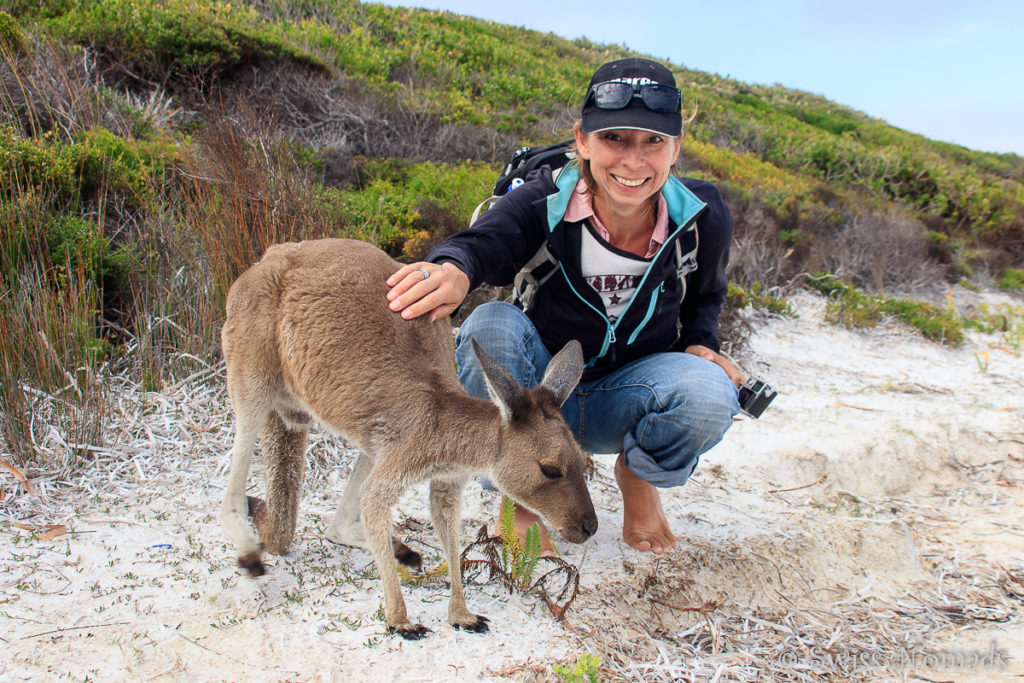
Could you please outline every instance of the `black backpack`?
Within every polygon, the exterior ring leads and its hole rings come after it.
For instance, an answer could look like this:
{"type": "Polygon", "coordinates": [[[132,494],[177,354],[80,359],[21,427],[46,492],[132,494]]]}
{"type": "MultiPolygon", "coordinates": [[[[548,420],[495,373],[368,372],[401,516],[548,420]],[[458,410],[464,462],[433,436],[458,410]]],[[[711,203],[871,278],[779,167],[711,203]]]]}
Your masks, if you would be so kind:
{"type": "Polygon", "coordinates": [[[551,169],[554,177],[575,157],[570,149],[574,140],[566,140],[549,146],[524,146],[514,152],[497,179],[491,196],[478,204],[471,217],[470,226],[476,221],[480,213],[495,203],[500,197],[524,183],[527,175],[538,168],[546,166],[551,169]]]}

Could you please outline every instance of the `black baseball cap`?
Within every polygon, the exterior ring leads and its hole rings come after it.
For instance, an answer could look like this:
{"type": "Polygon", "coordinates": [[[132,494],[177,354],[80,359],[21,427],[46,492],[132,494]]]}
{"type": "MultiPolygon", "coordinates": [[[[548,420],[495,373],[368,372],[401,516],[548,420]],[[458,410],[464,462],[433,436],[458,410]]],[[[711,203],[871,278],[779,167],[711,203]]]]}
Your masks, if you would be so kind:
{"type": "Polygon", "coordinates": [[[640,58],[628,58],[608,62],[597,69],[590,80],[582,111],[582,132],[591,133],[604,130],[624,128],[650,131],[671,137],[680,136],[682,129],[681,102],[673,75],[669,69],[657,62],[640,58]],[[673,111],[653,110],[647,105],[639,89],[630,97],[628,104],[619,108],[603,108],[598,105],[594,87],[602,83],[630,83],[636,90],[645,85],[656,85],[673,91],[674,105],[670,107],[673,111]]]}

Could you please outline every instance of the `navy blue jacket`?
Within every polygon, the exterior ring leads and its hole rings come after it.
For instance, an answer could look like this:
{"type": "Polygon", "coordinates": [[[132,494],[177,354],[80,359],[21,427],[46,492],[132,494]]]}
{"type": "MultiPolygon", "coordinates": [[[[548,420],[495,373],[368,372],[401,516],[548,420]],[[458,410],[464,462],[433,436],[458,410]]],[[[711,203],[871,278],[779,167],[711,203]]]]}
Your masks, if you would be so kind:
{"type": "Polygon", "coordinates": [[[449,260],[469,276],[471,290],[484,282],[501,287],[511,284],[517,272],[547,240],[551,252],[559,261],[560,270],[540,288],[528,313],[547,348],[554,353],[572,338],[581,341],[586,362],[583,379],[594,379],[633,360],[654,353],[685,348],[698,343],[718,351],[718,318],[727,289],[726,267],[734,228],[732,216],[714,185],[695,179],[670,177],[663,190],[669,213],[669,238],[654,257],[628,305],[616,321],[609,321],[599,294],[584,281],[580,261],[583,222],[565,222],[564,215],[579,176],[579,169],[567,167],[553,180],[550,170],[543,167],[529,176],[526,183],[501,198],[469,228],[452,236],[429,252],[427,260],[438,264],[449,260]],[[685,255],[695,250],[695,268],[680,280],[676,241],[685,255]]]}

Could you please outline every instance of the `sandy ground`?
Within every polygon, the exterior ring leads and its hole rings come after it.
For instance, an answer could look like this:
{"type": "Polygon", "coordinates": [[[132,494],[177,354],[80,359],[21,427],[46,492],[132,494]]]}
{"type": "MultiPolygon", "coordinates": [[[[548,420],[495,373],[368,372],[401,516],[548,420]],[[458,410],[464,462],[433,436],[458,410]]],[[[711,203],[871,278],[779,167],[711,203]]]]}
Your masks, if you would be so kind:
{"type": "MultiPolygon", "coordinates": [[[[756,332],[743,359],[747,369],[769,377],[781,394],[761,420],[740,419],[685,487],[663,493],[666,512],[681,542],[664,558],[632,550],[621,541],[621,506],[611,471],[614,456],[598,456],[591,488],[601,524],[597,536],[583,546],[562,545],[563,556],[580,571],[580,593],[560,623],[535,596],[513,595],[496,583],[468,587],[469,607],[491,618],[492,632],[484,635],[453,631],[446,623],[447,586],[436,580],[404,588],[411,616],[435,631],[418,643],[387,635],[381,619],[382,595],[369,554],[330,545],[321,533],[336,504],[354,455],[339,439],[315,436],[298,538],[287,556],[269,558],[269,575],[255,582],[240,573],[216,517],[226,475],[232,421],[217,368],[158,394],[125,387],[106,447],[92,450],[89,470],[62,482],[27,473],[38,496],[30,497],[9,472],[0,469],[0,680],[290,681],[556,679],[551,665],[576,663],[585,653],[599,655],[603,680],[856,680],[1009,681],[1024,678],[1024,363],[996,336],[973,336],[958,350],[929,342],[897,324],[856,332],[823,324],[823,299],[804,293],[795,300],[799,318],[754,317],[756,332]]],[[[440,564],[421,485],[395,511],[403,537],[424,553],[427,568],[440,564]]],[[[497,498],[473,485],[465,493],[464,543],[496,512],[497,498]]],[[[47,447],[60,448],[60,435],[51,434],[47,447]]]]}

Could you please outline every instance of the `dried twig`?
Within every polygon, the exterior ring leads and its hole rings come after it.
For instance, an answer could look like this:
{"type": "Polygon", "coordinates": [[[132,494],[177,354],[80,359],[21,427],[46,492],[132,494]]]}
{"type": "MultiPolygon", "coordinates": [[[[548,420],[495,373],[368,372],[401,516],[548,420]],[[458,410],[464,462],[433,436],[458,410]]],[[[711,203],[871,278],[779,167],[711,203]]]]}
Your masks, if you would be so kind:
{"type": "Polygon", "coordinates": [[[17,469],[2,459],[0,459],[0,465],[12,473],[15,477],[24,487],[30,496],[37,497],[37,495],[26,477],[17,469]]]}
{"type": "Polygon", "coordinates": [[[767,493],[776,493],[794,491],[809,488],[825,481],[828,475],[826,473],[813,482],[803,485],[789,488],[773,489],[768,490],[767,493]]]}

